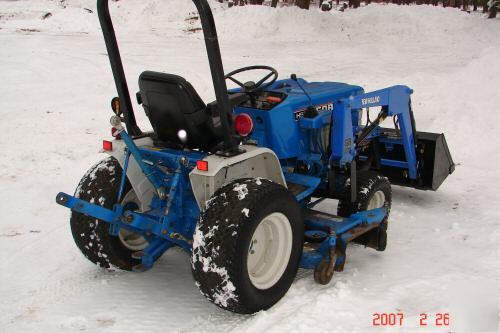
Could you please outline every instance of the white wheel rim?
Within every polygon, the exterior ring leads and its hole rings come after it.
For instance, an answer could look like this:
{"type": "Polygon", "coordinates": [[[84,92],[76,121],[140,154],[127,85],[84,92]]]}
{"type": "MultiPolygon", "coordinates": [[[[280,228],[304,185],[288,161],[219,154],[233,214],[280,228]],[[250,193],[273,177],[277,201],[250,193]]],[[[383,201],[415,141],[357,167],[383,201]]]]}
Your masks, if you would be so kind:
{"type": "MultiPolygon", "coordinates": [[[[128,230],[124,229],[120,229],[118,236],[122,244],[128,249],[132,251],[141,251],[145,249],[148,245],[148,241],[143,237],[128,230]]],[[[134,190],[132,188],[125,196],[121,204],[124,205],[128,203],[135,203],[139,207],[141,207],[141,203],[138,198],[134,190]]]]}
{"type": "Polygon", "coordinates": [[[247,268],[250,279],[253,285],[258,289],[264,290],[272,287],[279,281],[285,271],[290,259],[292,249],[293,237],[291,226],[287,217],[281,213],[272,213],[263,219],[257,227],[251,239],[247,260],[247,268]]]}
{"type": "Polygon", "coordinates": [[[367,210],[369,210],[384,207],[386,197],[383,191],[378,191],[374,193],[368,204],[367,210]]]}

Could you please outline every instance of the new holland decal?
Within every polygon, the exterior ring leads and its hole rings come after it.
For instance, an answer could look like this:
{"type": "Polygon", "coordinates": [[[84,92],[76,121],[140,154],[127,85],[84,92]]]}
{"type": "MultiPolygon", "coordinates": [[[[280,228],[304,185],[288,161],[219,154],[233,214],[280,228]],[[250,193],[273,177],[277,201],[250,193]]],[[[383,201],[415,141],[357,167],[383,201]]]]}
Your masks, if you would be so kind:
{"type": "Polygon", "coordinates": [[[362,101],[362,105],[364,106],[370,104],[379,103],[381,98],[379,97],[381,96],[373,96],[375,97],[363,98],[362,101]]]}
{"type": "MultiPolygon", "coordinates": [[[[333,102],[327,102],[329,103],[322,104],[315,107],[318,112],[333,111],[334,106],[333,102]]],[[[297,121],[304,116],[304,114],[306,110],[306,108],[304,108],[294,112],[295,120],[297,121]]]]}

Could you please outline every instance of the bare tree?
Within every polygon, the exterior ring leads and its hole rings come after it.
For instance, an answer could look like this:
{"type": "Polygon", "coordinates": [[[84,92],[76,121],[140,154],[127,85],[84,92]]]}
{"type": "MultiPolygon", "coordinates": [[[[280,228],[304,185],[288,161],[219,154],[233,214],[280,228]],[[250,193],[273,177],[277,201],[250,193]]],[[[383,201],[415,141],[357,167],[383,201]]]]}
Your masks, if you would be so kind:
{"type": "MultiPolygon", "coordinates": [[[[477,11],[479,6],[483,8],[483,13],[488,13],[488,18],[495,18],[500,10],[500,0],[364,0],[364,4],[369,4],[373,1],[380,2],[388,2],[400,5],[406,5],[415,4],[420,5],[424,4],[436,6],[442,4],[443,7],[449,7],[460,8],[464,11],[470,12],[472,6],[472,11],[477,11]]],[[[265,1],[269,2],[269,0],[214,0],[220,2],[228,2],[229,7],[248,4],[257,5],[263,5],[265,1]]],[[[311,2],[316,3],[311,0],[281,0],[281,2],[294,5],[304,9],[309,9],[311,2]]],[[[319,7],[323,10],[331,10],[333,1],[339,6],[341,0],[318,0],[319,7]]],[[[357,8],[361,6],[361,0],[348,0],[348,6],[345,2],[341,9],[337,7],[337,10],[342,11],[348,7],[357,8]]],[[[276,8],[280,0],[270,0],[271,7],[276,8]]]]}
{"type": "Polygon", "coordinates": [[[488,5],[488,0],[482,0],[483,13],[487,13],[489,8],[488,5]]]}
{"type": "Polygon", "coordinates": [[[310,0],[296,0],[295,5],[303,9],[309,9],[310,5],[310,0]]]}
{"type": "Polygon", "coordinates": [[[487,4],[489,8],[489,14],[488,18],[496,18],[498,10],[499,10],[500,6],[500,0],[489,0],[488,4],[487,4]]]}
{"type": "Polygon", "coordinates": [[[473,11],[477,11],[478,5],[478,0],[472,0],[473,10],[473,11]]]}

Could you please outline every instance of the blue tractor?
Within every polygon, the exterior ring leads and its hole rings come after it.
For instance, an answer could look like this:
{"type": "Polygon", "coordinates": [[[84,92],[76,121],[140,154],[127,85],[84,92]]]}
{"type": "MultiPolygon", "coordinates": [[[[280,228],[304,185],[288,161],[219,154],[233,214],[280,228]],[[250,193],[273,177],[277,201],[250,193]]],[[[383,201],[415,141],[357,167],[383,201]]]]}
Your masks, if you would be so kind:
{"type": "Polygon", "coordinates": [[[361,87],[337,82],[308,82],[292,74],[290,78],[278,80],[278,72],[269,66],[251,66],[224,75],[214,19],[207,0],[193,0],[199,12],[217,101],[205,104],[188,81],[177,75],[147,71],[140,75],[137,102],[142,105],[152,125],[153,132],[142,132],[137,125],[108,6],[108,0],[97,0],[98,13],[119,96],[113,99],[111,124],[114,141],[103,141],[103,150],[110,156],[91,168],[81,181],[74,195],[58,193],[56,203],[71,209],[71,229],[77,246],[90,261],[102,267],[142,272],[150,269],[163,252],[178,246],[190,254],[194,281],[204,296],[221,308],[240,313],[250,313],[269,308],[283,297],[293,282],[299,267],[314,270],[314,280],[321,284],[328,284],[335,272],[343,271],[348,243],[355,242],[381,252],[386,248],[388,220],[391,206],[391,184],[425,190],[435,190],[455,168],[443,134],[417,132],[411,105],[412,90],[405,86],[396,86],[367,93],[361,87]],[[339,199],[338,212],[321,212],[313,208],[324,199],[339,199]],[[255,70],[268,72],[261,79],[241,83],[238,73],[255,70]],[[389,117],[394,118],[394,128],[381,128],[382,121],[389,117]],[[227,90],[226,79],[238,84],[238,89],[227,90]],[[369,109],[379,114],[370,118],[369,109]]]}

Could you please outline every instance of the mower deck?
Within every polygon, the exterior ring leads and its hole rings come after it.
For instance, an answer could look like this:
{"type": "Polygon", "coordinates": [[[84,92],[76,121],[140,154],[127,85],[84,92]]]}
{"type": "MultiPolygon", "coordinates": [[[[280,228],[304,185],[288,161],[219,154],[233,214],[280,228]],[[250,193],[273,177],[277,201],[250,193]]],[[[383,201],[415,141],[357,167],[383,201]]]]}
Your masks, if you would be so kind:
{"type": "MultiPolygon", "coordinates": [[[[117,234],[119,230],[123,228],[143,236],[150,242],[147,248],[132,255],[136,259],[141,259],[142,263],[134,268],[134,271],[144,271],[152,268],[154,261],[172,246],[178,246],[189,252],[191,251],[192,239],[170,229],[171,224],[166,224],[164,210],[156,209],[143,213],[124,210],[121,205],[115,205],[112,211],[95,204],[92,204],[61,192],[56,197],[57,203],[74,211],[103,221],[109,224],[111,234],[117,234]]],[[[313,269],[323,260],[330,260],[330,254],[333,249],[337,253],[335,266],[337,270],[344,265],[347,244],[357,237],[379,226],[387,214],[386,208],[379,208],[357,213],[345,218],[306,208],[304,215],[304,222],[307,229],[305,237],[311,239],[317,244],[312,250],[310,245],[303,253],[300,264],[301,268],[313,269]]],[[[300,191],[299,196],[304,194],[300,191]]]]}

